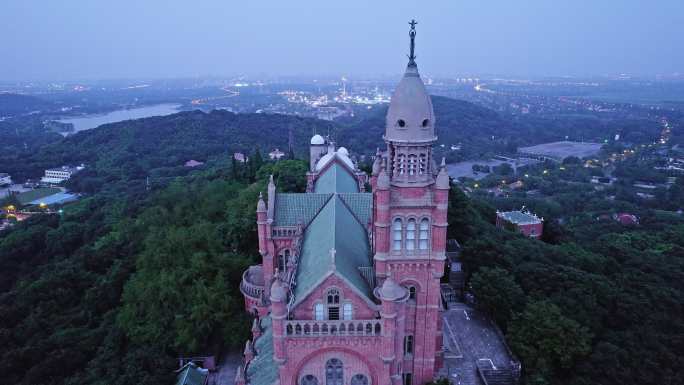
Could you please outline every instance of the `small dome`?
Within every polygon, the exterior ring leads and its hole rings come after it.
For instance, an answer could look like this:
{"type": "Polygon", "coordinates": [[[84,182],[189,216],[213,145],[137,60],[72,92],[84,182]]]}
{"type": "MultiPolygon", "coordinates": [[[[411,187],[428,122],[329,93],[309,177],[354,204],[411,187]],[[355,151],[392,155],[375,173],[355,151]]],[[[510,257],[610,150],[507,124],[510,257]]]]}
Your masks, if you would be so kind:
{"type": "Polygon", "coordinates": [[[285,302],[287,298],[287,293],[283,286],[282,285],[279,280],[276,279],[273,283],[271,287],[271,289],[270,298],[272,302],[285,302]]]}
{"type": "Polygon", "coordinates": [[[385,280],[383,284],[380,288],[376,289],[376,294],[381,300],[394,301],[400,300],[405,298],[409,295],[407,289],[403,287],[398,284],[390,277],[385,280]]]}
{"type": "Polygon", "coordinates": [[[323,145],[325,144],[325,140],[324,139],[321,135],[317,134],[311,138],[310,144],[313,145],[323,145]]]}
{"type": "Polygon", "coordinates": [[[337,151],[338,154],[346,155],[348,158],[349,154],[348,150],[344,147],[339,147],[337,151]]]}

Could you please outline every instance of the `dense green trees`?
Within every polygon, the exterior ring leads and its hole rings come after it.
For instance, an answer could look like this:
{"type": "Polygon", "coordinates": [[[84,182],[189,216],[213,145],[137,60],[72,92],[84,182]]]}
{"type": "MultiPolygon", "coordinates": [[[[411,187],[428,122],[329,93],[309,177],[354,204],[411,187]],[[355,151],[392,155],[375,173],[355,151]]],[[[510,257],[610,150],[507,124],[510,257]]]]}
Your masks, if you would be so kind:
{"type": "Polygon", "coordinates": [[[268,173],[273,172],[285,192],[300,189],[305,183],[302,161],[284,161],[277,164],[266,163],[255,173],[256,183],[230,179],[226,159],[207,169],[170,181],[168,186],[141,196],[112,196],[106,191],[65,207],[63,216],[52,215],[35,217],[0,235],[0,366],[8,382],[19,384],[170,384],[176,356],[183,354],[218,354],[227,349],[240,347],[249,333],[250,322],[244,313],[244,303],[238,288],[242,273],[257,255],[255,212],[258,193],[265,190],[268,173]]]}
{"type": "Polygon", "coordinates": [[[508,338],[510,344],[524,362],[527,375],[527,382],[531,384],[549,384],[554,373],[572,368],[578,360],[586,356],[590,351],[591,333],[577,322],[564,316],[558,306],[549,301],[537,301],[528,303],[523,312],[518,314],[511,322],[508,338]]]}
{"type": "Polygon", "coordinates": [[[684,330],[682,311],[684,307],[684,218],[642,210],[640,226],[624,227],[611,220],[605,222],[575,212],[563,227],[555,223],[554,245],[529,239],[498,228],[477,216],[494,217],[487,204],[459,199],[459,193],[452,193],[449,217],[450,224],[457,210],[462,218],[453,221],[468,234],[475,234],[459,240],[463,245],[461,257],[478,306],[493,316],[506,335],[511,347],[523,363],[524,381],[530,384],[675,384],[683,373],[684,360],[677,352],[684,350],[684,345],[679,337],[684,330]],[[462,221],[472,224],[464,227],[462,221]]]}
{"type": "Polygon", "coordinates": [[[477,304],[478,308],[490,314],[499,325],[506,325],[515,312],[513,311],[519,311],[524,303],[524,294],[522,290],[511,275],[506,270],[499,268],[488,268],[484,267],[473,275],[471,281],[471,290],[478,300],[477,304]]]}

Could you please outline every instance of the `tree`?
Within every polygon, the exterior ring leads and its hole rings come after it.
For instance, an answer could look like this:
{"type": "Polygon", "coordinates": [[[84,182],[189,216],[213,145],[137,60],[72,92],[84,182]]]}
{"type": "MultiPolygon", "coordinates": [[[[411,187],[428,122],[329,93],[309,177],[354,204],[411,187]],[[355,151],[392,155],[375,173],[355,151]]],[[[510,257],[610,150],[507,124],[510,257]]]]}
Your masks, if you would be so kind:
{"type": "Polygon", "coordinates": [[[588,355],[591,350],[591,333],[577,322],[564,316],[559,307],[548,301],[534,301],[528,303],[522,313],[515,316],[511,322],[508,332],[508,340],[513,351],[522,359],[527,375],[537,383],[545,383],[551,380],[554,372],[569,369],[580,359],[588,355]]]}
{"type": "Polygon", "coordinates": [[[483,267],[472,276],[471,283],[472,291],[476,299],[477,307],[492,316],[499,326],[504,330],[506,330],[508,322],[512,316],[514,311],[518,311],[524,303],[525,299],[523,291],[515,281],[512,275],[505,270],[500,268],[489,268],[483,267]]]}

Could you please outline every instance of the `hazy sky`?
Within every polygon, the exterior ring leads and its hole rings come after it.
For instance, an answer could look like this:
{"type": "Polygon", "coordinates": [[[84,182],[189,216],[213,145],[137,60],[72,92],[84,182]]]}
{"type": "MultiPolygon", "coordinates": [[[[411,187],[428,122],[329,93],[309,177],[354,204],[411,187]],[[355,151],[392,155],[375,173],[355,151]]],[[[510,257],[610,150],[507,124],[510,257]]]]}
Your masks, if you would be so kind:
{"type": "Polygon", "coordinates": [[[26,0],[0,0],[0,80],[60,80],[101,78],[170,77],[246,74],[297,75],[373,75],[396,74],[403,70],[408,49],[407,22],[412,18],[418,19],[417,60],[422,73],[438,75],[481,74],[506,74],[526,76],[608,74],[624,73],[649,74],[684,72],[684,0],[391,0],[26,0]]]}

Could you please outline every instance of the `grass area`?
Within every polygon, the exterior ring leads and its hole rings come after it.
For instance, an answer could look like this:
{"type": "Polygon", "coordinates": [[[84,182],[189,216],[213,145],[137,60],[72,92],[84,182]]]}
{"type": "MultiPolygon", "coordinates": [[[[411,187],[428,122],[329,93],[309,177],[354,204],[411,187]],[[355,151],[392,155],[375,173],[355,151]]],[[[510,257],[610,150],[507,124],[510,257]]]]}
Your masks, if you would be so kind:
{"type": "Polygon", "coordinates": [[[19,201],[21,205],[25,205],[35,200],[61,192],[60,188],[40,188],[31,191],[20,193],[16,197],[19,201]]]}

